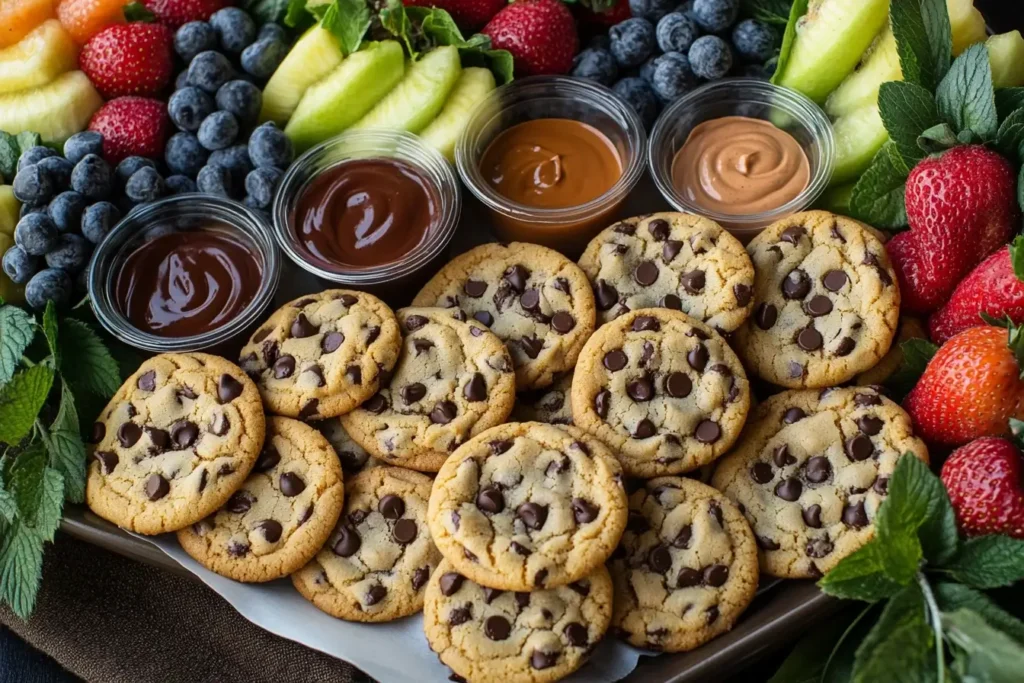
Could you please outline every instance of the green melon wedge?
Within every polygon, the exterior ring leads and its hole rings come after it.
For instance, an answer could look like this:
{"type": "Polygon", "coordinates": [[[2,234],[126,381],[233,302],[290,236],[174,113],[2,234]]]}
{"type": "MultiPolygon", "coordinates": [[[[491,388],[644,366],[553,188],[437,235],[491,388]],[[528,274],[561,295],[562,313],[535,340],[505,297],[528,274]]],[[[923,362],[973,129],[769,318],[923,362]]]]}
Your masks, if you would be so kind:
{"type": "Polygon", "coordinates": [[[338,67],[343,58],[338,39],[329,31],[317,25],[308,30],[294,45],[265,85],[260,121],[274,121],[280,128],[285,125],[296,109],[302,97],[308,88],[338,67]]]}
{"type": "Polygon", "coordinates": [[[478,104],[485,99],[496,86],[495,78],[489,69],[478,67],[464,68],[439,115],[420,134],[425,143],[435,148],[450,161],[454,161],[454,151],[458,138],[478,104]]]}
{"type": "Polygon", "coordinates": [[[87,76],[81,71],[71,71],[60,76],[48,84],[7,94],[0,95],[0,130],[13,134],[29,131],[39,133],[45,143],[61,144],[73,134],[85,130],[92,116],[103,104],[102,99],[87,76]]]}
{"type": "Polygon", "coordinates": [[[444,106],[449,94],[460,77],[462,70],[458,49],[453,46],[442,46],[434,49],[410,65],[404,79],[366,115],[352,127],[357,128],[372,128],[395,129],[418,133],[434,120],[444,106]]]}
{"type": "Polygon", "coordinates": [[[401,46],[395,40],[369,44],[369,46],[349,56],[327,76],[307,89],[285,129],[285,133],[292,141],[297,151],[303,151],[346,130],[380,102],[402,79],[404,72],[404,58],[401,46]]]}
{"type": "Polygon", "coordinates": [[[903,79],[895,37],[888,23],[866,52],[857,68],[829,95],[824,107],[825,111],[833,118],[845,115],[864,107],[876,104],[881,83],[903,79]]]}
{"type": "Polygon", "coordinates": [[[833,123],[833,130],[836,143],[836,161],[830,185],[840,185],[851,182],[867,169],[877,152],[889,138],[881,118],[879,107],[875,104],[854,111],[838,118],[833,123]]]}

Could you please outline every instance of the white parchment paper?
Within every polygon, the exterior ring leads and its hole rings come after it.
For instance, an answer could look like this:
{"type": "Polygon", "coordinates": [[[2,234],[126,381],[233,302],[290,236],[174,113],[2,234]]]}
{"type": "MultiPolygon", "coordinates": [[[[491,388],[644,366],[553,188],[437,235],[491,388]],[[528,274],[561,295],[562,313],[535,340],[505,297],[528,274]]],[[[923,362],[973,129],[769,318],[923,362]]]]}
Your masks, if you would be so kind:
{"type": "MultiPolygon", "coordinates": [[[[243,584],[220,576],[204,568],[183,551],[173,535],[157,537],[136,536],[155,545],[224,598],[235,610],[252,623],[270,632],[348,662],[382,683],[422,683],[426,681],[446,681],[451,672],[430,649],[422,630],[422,615],[417,615],[382,624],[363,624],[336,619],[320,611],[299,594],[288,579],[262,584],[243,584]]],[[[587,664],[565,681],[572,683],[610,683],[622,679],[634,669],[642,652],[613,638],[606,638],[587,664]]]]}

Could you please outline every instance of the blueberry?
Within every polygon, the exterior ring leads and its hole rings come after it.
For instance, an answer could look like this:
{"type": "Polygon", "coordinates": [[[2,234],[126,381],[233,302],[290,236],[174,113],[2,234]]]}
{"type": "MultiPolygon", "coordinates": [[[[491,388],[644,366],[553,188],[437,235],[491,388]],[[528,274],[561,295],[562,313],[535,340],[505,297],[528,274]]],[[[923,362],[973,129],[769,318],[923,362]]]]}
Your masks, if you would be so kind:
{"type": "Polygon", "coordinates": [[[174,35],[174,49],[187,65],[195,56],[202,52],[216,49],[217,41],[217,35],[213,27],[205,21],[192,21],[181,26],[174,35]]]}
{"type": "Polygon", "coordinates": [[[181,130],[191,132],[199,131],[200,123],[216,110],[216,106],[212,97],[202,90],[196,87],[185,87],[173,93],[168,103],[168,113],[173,123],[181,130]]]}
{"type": "Polygon", "coordinates": [[[207,165],[200,170],[197,177],[197,185],[199,190],[204,193],[226,197],[231,197],[231,175],[228,169],[218,166],[207,165]]]}
{"type": "Polygon", "coordinates": [[[47,203],[54,193],[54,184],[50,175],[36,164],[32,164],[23,167],[17,173],[13,182],[13,195],[21,202],[38,206],[47,203]]]}
{"type": "Polygon", "coordinates": [[[669,52],[656,59],[651,81],[652,87],[661,102],[666,103],[674,101],[697,85],[697,79],[692,70],[686,56],[677,52],[669,52]]]}
{"type": "Polygon", "coordinates": [[[71,188],[90,199],[95,200],[105,199],[111,194],[113,187],[113,173],[106,161],[97,155],[89,154],[76,164],[71,176],[71,188]]]}
{"type": "Polygon", "coordinates": [[[197,87],[212,95],[225,83],[234,77],[234,70],[229,59],[219,52],[211,51],[205,51],[195,56],[189,65],[187,83],[192,86],[197,87]]]}
{"type": "Polygon", "coordinates": [[[234,115],[242,127],[247,128],[256,125],[262,105],[262,93],[255,85],[244,80],[234,80],[223,85],[216,93],[216,105],[218,109],[229,112],[234,115]]]}
{"type": "Polygon", "coordinates": [[[99,133],[91,131],[83,131],[73,135],[66,140],[63,147],[63,153],[65,158],[73,164],[77,164],[82,158],[88,154],[93,154],[102,155],[103,136],[99,133]]]}
{"type": "Polygon", "coordinates": [[[632,16],[647,19],[652,22],[656,22],[671,11],[676,1],[677,0],[630,0],[628,2],[632,16]]]}
{"type": "Polygon", "coordinates": [[[249,14],[239,8],[229,7],[213,13],[209,20],[219,39],[221,47],[229,53],[238,54],[254,41],[256,36],[256,26],[249,14]]]}
{"type": "Polygon", "coordinates": [[[48,210],[46,204],[35,205],[26,203],[27,204],[22,204],[19,210],[19,219],[33,213],[44,213],[48,210]]]}
{"type": "Polygon", "coordinates": [[[656,63],[660,56],[649,58],[640,68],[637,75],[649,84],[653,82],[653,74],[656,63]]]}
{"type": "Polygon", "coordinates": [[[152,160],[145,157],[135,156],[130,156],[122,160],[117,166],[115,170],[115,175],[119,188],[123,189],[129,178],[142,168],[148,167],[157,170],[157,166],[152,160]]]}
{"type": "Polygon", "coordinates": [[[251,199],[251,203],[255,204],[256,208],[265,209],[270,206],[278,183],[283,173],[280,169],[270,167],[262,167],[252,171],[245,177],[245,188],[248,195],[251,199]]]}
{"type": "Polygon", "coordinates": [[[164,180],[154,168],[140,168],[129,179],[125,187],[125,193],[128,198],[138,203],[152,202],[162,197],[166,190],[164,180]]]}
{"type": "Polygon", "coordinates": [[[175,90],[181,89],[188,86],[188,70],[184,69],[177,75],[175,79],[174,86],[175,90]]]}
{"type": "Polygon", "coordinates": [[[199,142],[204,148],[211,151],[225,148],[231,145],[237,137],[239,132],[239,124],[234,115],[226,111],[217,111],[206,118],[201,125],[197,134],[199,142]]]}
{"type": "Polygon", "coordinates": [[[168,195],[173,195],[197,192],[197,187],[195,181],[188,177],[183,175],[172,175],[165,179],[166,191],[168,195]]]}
{"type": "Polygon", "coordinates": [[[207,164],[224,168],[231,172],[232,187],[242,188],[246,175],[254,168],[249,156],[247,144],[240,144],[212,152],[209,156],[207,164]]]}
{"type": "Polygon", "coordinates": [[[288,42],[288,37],[286,31],[278,24],[270,22],[263,25],[259,30],[255,39],[260,40],[266,38],[273,38],[283,42],[288,42]]]}
{"type": "Polygon", "coordinates": [[[681,13],[693,18],[693,10],[694,0],[685,0],[681,3],[672,11],[676,12],[681,13]]]}
{"type": "Polygon", "coordinates": [[[2,260],[2,268],[10,280],[16,284],[26,284],[38,270],[40,265],[40,258],[30,255],[19,246],[11,246],[4,254],[2,260]]]}
{"type": "Polygon", "coordinates": [[[611,40],[611,52],[620,66],[625,67],[639,66],[650,56],[654,49],[656,40],[654,27],[648,20],[640,18],[630,18],[612,27],[609,32],[611,40]]]}
{"type": "Polygon", "coordinates": [[[657,44],[663,52],[684,52],[688,51],[693,42],[700,36],[700,31],[693,19],[681,13],[675,12],[668,14],[659,21],[656,28],[657,44]]]}
{"type": "Polygon", "coordinates": [[[691,14],[699,26],[706,32],[715,33],[725,30],[735,23],[740,9],[740,0],[694,0],[691,14]]]}
{"type": "Polygon", "coordinates": [[[94,244],[99,244],[112,228],[117,224],[121,217],[121,213],[115,205],[106,201],[100,201],[86,208],[83,214],[81,226],[81,231],[84,237],[94,244]]]}
{"type": "Polygon", "coordinates": [[[60,156],[54,156],[41,160],[35,166],[48,175],[55,192],[66,190],[70,185],[71,174],[75,165],[65,158],[60,156]]]}
{"type": "Polygon", "coordinates": [[[79,193],[72,191],[65,191],[53,199],[48,206],[47,213],[59,232],[63,233],[80,231],[81,217],[87,203],[86,199],[79,193]]]}
{"type": "Polygon", "coordinates": [[[171,136],[166,144],[164,156],[165,162],[169,170],[174,174],[179,174],[194,178],[205,164],[208,156],[207,150],[203,148],[194,134],[185,132],[180,132],[171,136]]]}
{"type": "Polygon", "coordinates": [[[28,305],[37,310],[45,309],[47,302],[52,300],[57,307],[66,305],[70,300],[73,284],[70,277],[63,269],[55,268],[46,268],[35,274],[28,282],[25,289],[25,297],[28,305]]]}
{"type": "Polygon", "coordinates": [[[14,232],[15,243],[31,256],[42,256],[50,250],[55,244],[59,233],[53,222],[47,214],[43,212],[29,214],[19,220],[14,232]]]}
{"type": "Polygon", "coordinates": [[[80,271],[87,264],[92,251],[93,245],[78,234],[64,234],[59,237],[55,246],[45,256],[45,264],[51,268],[61,268],[69,274],[74,274],[80,271]]]}
{"type": "Polygon", "coordinates": [[[292,162],[294,154],[291,141],[273,123],[267,123],[260,126],[253,131],[248,142],[248,150],[251,161],[256,167],[275,166],[279,168],[285,168],[292,162]]]}
{"type": "Polygon", "coordinates": [[[645,127],[649,127],[657,117],[659,106],[657,99],[653,91],[646,81],[639,77],[627,77],[619,81],[613,86],[613,90],[623,98],[639,115],[645,127]]]}
{"type": "Polygon", "coordinates": [[[260,207],[258,201],[251,196],[246,195],[242,201],[243,204],[249,208],[261,218],[269,223],[272,222],[272,218],[267,210],[260,207]]]}
{"type": "Polygon", "coordinates": [[[693,43],[687,55],[693,72],[699,77],[706,80],[714,80],[724,77],[732,67],[732,54],[728,44],[722,39],[716,36],[707,35],[699,38],[693,43]]]}
{"type": "Polygon", "coordinates": [[[732,33],[732,42],[736,51],[744,61],[756,63],[763,63],[774,55],[776,36],[772,29],[767,25],[752,19],[747,19],[737,24],[732,33]]]}
{"type": "Polygon", "coordinates": [[[589,48],[579,53],[574,60],[572,75],[578,78],[586,78],[608,86],[614,83],[618,75],[618,69],[615,59],[609,51],[603,49],[589,48]]]}
{"type": "Polygon", "coordinates": [[[267,79],[272,75],[289,51],[287,44],[275,38],[263,38],[245,48],[241,55],[241,65],[245,72],[259,79],[267,79]]]}
{"type": "Polygon", "coordinates": [[[16,171],[19,171],[26,166],[35,164],[45,158],[57,155],[57,152],[48,147],[42,146],[35,146],[23,152],[19,158],[16,171]]]}

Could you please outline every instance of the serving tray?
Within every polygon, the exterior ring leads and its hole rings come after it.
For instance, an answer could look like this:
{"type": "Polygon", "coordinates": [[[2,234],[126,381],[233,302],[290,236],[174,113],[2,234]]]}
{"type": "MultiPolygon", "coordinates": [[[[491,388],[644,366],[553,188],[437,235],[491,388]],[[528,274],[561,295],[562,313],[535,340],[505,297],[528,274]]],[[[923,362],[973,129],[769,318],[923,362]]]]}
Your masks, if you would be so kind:
{"type": "MultiPolygon", "coordinates": [[[[743,669],[759,658],[792,643],[797,636],[839,609],[841,602],[823,594],[811,581],[763,581],[758,595],[733,630],[689,653],[641,657],[638,666],[625,680],[632,683],[688,683],[722,679],[743,669]]],[[[94,515],[83,505],[68,505],[60,529],[79,539],[125,556],[195,580],[200,579],[155,545],[125,532],[94,515]]],[[[485,210],[468,192],[463,192],[464,207],[457,231],[447,253],[450,257],[481,243],[495,240],[488,228],[490,221],[485,210]]],[[[322,290],[325,286],[286,259],[274,307],[306,293],[322,290]]],[[[657,191],[649,177],[645,177],[620,208],[618,218],[671,209],[657,191]]],[[[397,306],[408,302],[392,302],[397,306]]]]}

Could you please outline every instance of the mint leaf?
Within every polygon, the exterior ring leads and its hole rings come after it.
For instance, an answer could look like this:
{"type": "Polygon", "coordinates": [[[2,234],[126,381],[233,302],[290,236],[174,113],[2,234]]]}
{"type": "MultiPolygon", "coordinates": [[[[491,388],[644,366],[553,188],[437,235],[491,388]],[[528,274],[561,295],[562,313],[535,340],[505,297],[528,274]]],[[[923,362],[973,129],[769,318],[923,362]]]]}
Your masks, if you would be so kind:
{"type": "Polygon", "coordinates": [[[79,421],[73,395],[67,384],[62,384],[60,409],[49,431],[43,430],[42,437],[48,456],[49,466],[62,475],[64,492],[69,502],[80,503],[84,501],[86,470],[86,449],[80,432],[79,421]]]}
{"type": "Polygon", "coordinates": [[[917,143],[918,137],[925,131],[941,122],[931,92],[920,85],[903,81],[884,82],[879,88],[878,104],[882,119],[886,129],[908,167],[912,167],[925,156],[917,143]]]}
{"type": "Polygon", "coordinates": [[[412,25],[402,3],[397,0],[391,0],[386,8],[382,10],[379,15],[382,26],[404,45],[407,53],[414,60],[418,58],[418,51],[414,48],[410,35],[412,25]]]}
{"type": "Polygon", "coordinates": [[[888,379],[885,384],[888,394],[897,403],[901,402],[912,389],[937,351],[938,346],[925,339],[913,338],[900,344],[902,359],[897,369],[888,379]]]}
{"type": "Polygon", "coordinates": [[[12,135],[4,131],[0,131],[0,175],[7,183],[11,183],[16,173],[18,159],[20,158],[20,149],[17,139],[12,135]]]}
{"type": "Polygon", "coordinates": [[[27,619],[34,607],[41,575],[43,547],[43,540],[36,535],[33,530],[19,520],[7,530],[3,543],[0,547],[0,596],[20,618],[27,619]]]}
{"type": "MultiPolygon", "coordinates": [[[[953,556],[958,546],[957,528],[953,511],[946,490],[938,476],[931,472],[927,465],[909,452],[899,458],[888,485],[888,495],[880,507],[876,516],[875,523],[878,540],[887,553],[900,552],[899,545],[904,543],[906,538],[920,539],[920,546],[928,560],[934,563],[941,563],[953,556]]],[[[912,579],[920,556],[914,558],[914,567],[910,569],[901,566],[896,569],[905,570],[912,579]]],[[[906,554],[900,561],[910,558],[906,554]]]]}
{"type": "Polygon", "coordinates": [[[893,0],[890,4],[890,21],[895,38],[904,80],[922,86],[930,91],[934,90],[939,81],[949,68],[952,49],[951,30],[945,0],[893,0]]]}
{"type": "Polygon", "coordinates": [[[27,131],[23,131],[16,136],[20,153],[22,154],[33,147],[40,146],[43,144],[41,135],[38,133],[27,131]]]}
{"type": "Polygon", "coordinates": [[[511,53],[505,50],[498,50],[490,49],[490,39],[480,34],[476,34],[469,39],[466,46],[460,46],[459,51],[461,62],[464,67],[477,66],[490,69],[495,77],[497,84],[501,85],[512,81],[514,76],[514,61],[511,53]],[[487,39],[479,41],[473,46],[474,41],[477,37],[487,39]]]}
{"type": "Polygon", "coordinates": [[[308,8],[320,21],[320,25],[338,38],[342,52],[346,56],[358,50],[370,25],[370,11],[365,0],[335,0],[329,5],[321,5],[308,8]]]}
{"type": "Polygon", "coordinates": [[[896,149],[894,142],[888,141],[876,154],[869,167],[856,182],[850,198],[850,212],[853,217],[880,228],[896,228],[905,227],[907,223],[904,188],[908,172],[893,161],[890,151],[896,149]]]}
{"type": "Polygon", "coordinates": [[[41,539],[48,542],[53,542],[56,531],[59,526],[64,503],[64,481],[62,475],[54,469],[47,467],[42,474],[42,495],[36,517],[30,525],[34,532],[41,539]]]}
{"type": "Polygon", "coordinates": [[[60,349],[58,345],[58,323],[56,311],[53,301],[51,300],[47,302],[43,317],[42,327],[50,352],[54,358],[54,366],[59,369],[60,365],[60,349]]]}
{"type": "Polygon", "coordinates": [[[44,483],[43,474],[46,467],[46,456],[39,444],[34,444],[17,456],[11,468],[9,488],[15,500],[18,510],[18,518],[27,524],[33,524],[42,504],[44,483]]]}
{"type": "Polygon", "coordinates": [[[460,46],[466,43],[461,32],[449,13],[442,9],[436,8],[428,9],[417,7],[407,9],[411,18],[419,24],[422,31],[439,45],[449,45],[460,46]]]}
{"type": "Polygon", "coordinates": [[[140,2],[135,1],[128,4],[123,7],[125,19],[129,22],[153,23],[157,19],[156,15],[140,2]]]}
{"type": "Polygon", "coordinates": [[[35,333],[35,325],[33,319],[23,310],[13,305],[5,305],[0,308],[0,385],[7,383],[13,376],[21,360],[22,355],[30,343],[35,333]]]}
{"type": "Polygon", "coordinates": [[[767,24],[784,27],[787,23],[792,3],[791,0],[743,0],[741,7],[743,15],[767,24]]]}
{"type": "Polygon", "coordinates": [[[77,395],[80,391],[105,399],[113,395],[121,384],[117,363],[94,330],[87,323],[71,318],[65,318],[60,322],[61,346],[63,359],[62,366],[62,377],[71,384],[77,395]]]}
{"type": "Polygon", "coordinates": [[[942,615],[946,637],[967,655],[966,666],[959,672],[962,680],[983,681],[994,683],[1015,683],[1021,680],[1021,676],[1024,671],[1024,646],[1007,635],[989,625],[979,614],[967,609],[961,609],[942,615]]]}
{"type": "Polygon", "coordinates": [[[306,10],[306,0],[289,0],[285,15],[283,19],[283,24],[288,27],[297,29],[304,28],[313,23],[313,15],[306,10]]]}
{"type": "Polygon", "coordinates": [[[961,544],[959,550],[943,568],[947,571],[958,581],[973,587],[985,589],[1007,586],[1024,579],[1024,541],[1000,535],[988,535],[968,539],[961,544]]]}
{"type": "Polygon", "coordinates": [[[964,51],[953,63],[949,71],[939,84],[936,91],[936,101],[939,113],[958,133],[969,129],[984,140],[991,140],[997,133],[998,123],[988,52],[983,44],[975,44],[964,51]]]}
{"type": "Polygon", "coordinates": [[[792,51],[793,44],[796,40],[798,20],[806,14],[808,9],[809,0],[794,0],[789,15],[785,28],[780,52],[777,63],[776,69],[771,79],[772,84],[777,84],[788,64],[792,51]]]}
{"type": "Polygon", "coordinates": [[[21,441],[32,427],[47,397],[53,382],[54,374],[52,369],[44,365],[39,365],[15,374],[11,381],[0,389],[0,443],[15,445],[21,441]]]}
{"type": "Polygon", "coordinates": [[[924,599],[920,589],[916,583],[911,583],[888,602],[875,625],[862,642],[857,651],[852,679],[853,683],[876,683],[881,680],[890,683],[915,683],[935,680],[934,641],[932,629],[926,621],[924,599]]]}
{"type": "Polygon", "coordinates": [[[858,550],[844,558],[818,582],[818,586],[826,593],[835,597],[873,602],[888,598],[900,592],[903,586],[890,578],[886,573],[881,549],[877,540],[873,539],[858,550]]]}
{"type": "Polygon", "coordinates": [[[947,123],[940,123],[922,132],[917,139],[917,146],[927,154],[935,154],[946,150],[958,144],[958,141],[955,133],[947,123]]]}
{"type": "Polygon", "coordinates": [[[996,135],[995,146],[1001,154],[1009,159],[1019,159],[1021,150],[1024,149],[1024,107],[1012,112],[1001,124],[996,135]]]}
{"type": "MultiPolygon", "coordinates": [[[[15,519],[17,515],[17,505],[13,496],[5,485],[4,477],[6,473],[0,468],[0,520],[7,524],[11,524],[15,519]]],[[[4,460],[9,461],[10,457],[4,460]]]]}
{"type": "Polygon", "coordinates": [[[1006,633],[1024,645],[1024,623],[1011,614],[1000,607],[984,593],[958,583],[948,582],[940,582],[933,585],[933,592],[940,609],[944,612],[952,612],[962,608],[968,608],[981,615],[989,625],[1006,633]]]}
{"type": "Polygon", "coordinates": [[[259,23],[278,22],[285,16],[289,6],[289,0],[257,0],[248,4],[247,10],[259,23]]]}
{"type": "Polygon", "coordinates": [[[1000,120],[1004,119],[1009,116],[1012,112],[1024,106],[1024,87],[1010,87],[1008,88],[998,88],[995,92],[995,99],[998,116],[1000,120]]]}

